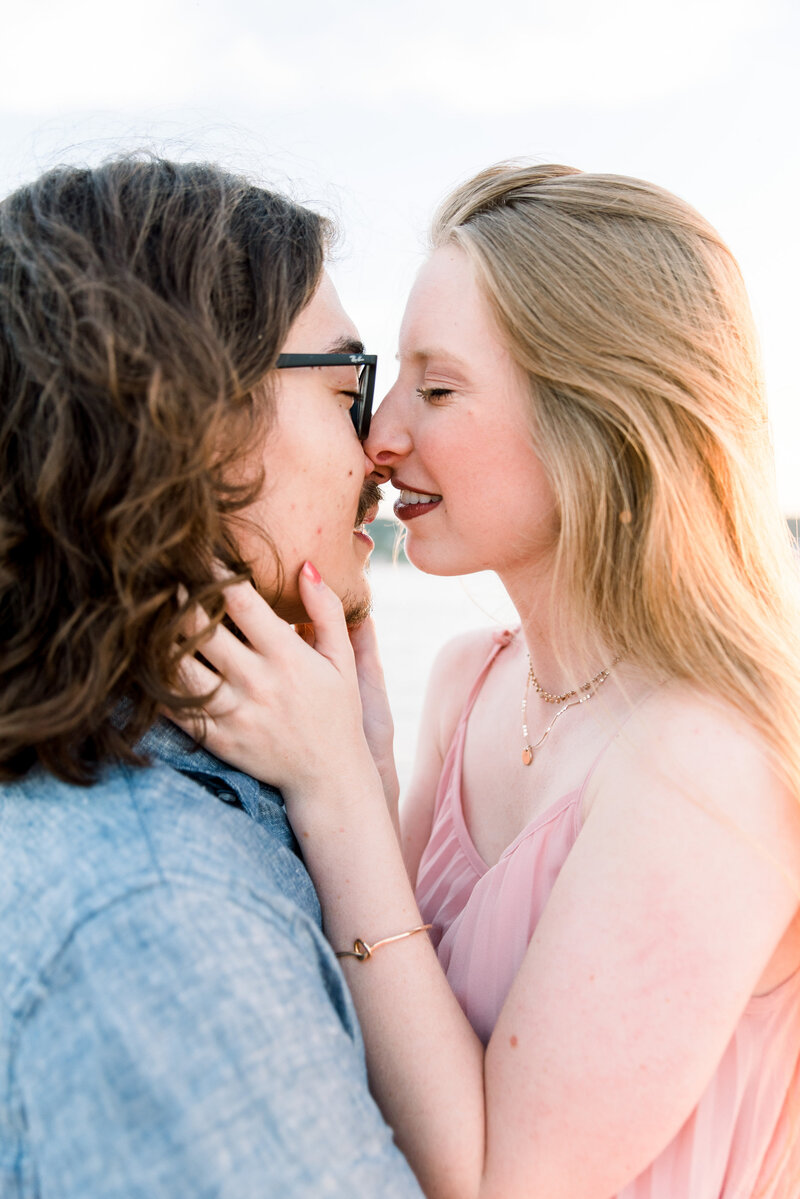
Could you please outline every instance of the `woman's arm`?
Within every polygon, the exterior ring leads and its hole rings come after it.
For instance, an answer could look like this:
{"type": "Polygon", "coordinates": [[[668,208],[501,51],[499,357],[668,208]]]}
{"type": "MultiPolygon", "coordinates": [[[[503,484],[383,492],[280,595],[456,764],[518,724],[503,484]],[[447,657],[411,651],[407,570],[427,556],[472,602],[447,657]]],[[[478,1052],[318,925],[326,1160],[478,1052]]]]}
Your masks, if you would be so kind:
{"type": "MultiPolygon", "coordinates": [[[[343,960],[363,1027],[375,1093],[428,1195],[468,1199],[608,1199],[650,1163],[677,1133],[709,1081],[738,1020],[796,910],[800,839],[795,801],[782,791],[756,746],[733,719],[678,694],[644,707],[603,762],[588,819],[553,890],[485,1054],[454,999],[427,938],[419,934],[379,950],[367,961],[343,960]]],[[[398,933],[421,922],[361,728],[352,655],[333,593],[303,578],[303,599],[317,629],[316,655],[282,634],[277,618],[240,589],[231,590],[231,613],[254,647],[252,652],[221,630],[203,651],[226,676],[209,734],[213,750],[283,787],[294,826],[322,901],[327,935],[338,950],[398,933]],[[291,698],[279,681],[292,677],[291,698]]]]}

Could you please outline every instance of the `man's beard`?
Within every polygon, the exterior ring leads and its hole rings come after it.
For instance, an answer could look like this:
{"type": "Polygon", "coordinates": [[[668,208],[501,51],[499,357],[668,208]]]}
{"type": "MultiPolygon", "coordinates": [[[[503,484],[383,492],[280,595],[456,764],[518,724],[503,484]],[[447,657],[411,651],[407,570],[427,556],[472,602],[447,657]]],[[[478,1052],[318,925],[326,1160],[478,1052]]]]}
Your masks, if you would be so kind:
{"type": "Polygon", "coordinates": [[[371,592],[365,597],[358,598],[350,593],[345,594],[342,600],[346,623],[349,628],[354,628],[364,622],[371,613],[372,609],[372,601],[371,592]]]}

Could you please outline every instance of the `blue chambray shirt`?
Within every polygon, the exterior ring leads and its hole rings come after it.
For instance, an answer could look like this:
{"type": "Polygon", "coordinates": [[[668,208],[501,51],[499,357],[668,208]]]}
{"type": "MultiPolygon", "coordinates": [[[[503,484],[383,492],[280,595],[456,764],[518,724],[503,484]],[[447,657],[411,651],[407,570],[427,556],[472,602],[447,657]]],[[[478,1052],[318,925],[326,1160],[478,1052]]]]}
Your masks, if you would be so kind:
{"type": "Polygon", "coordinates": [[[154,762],[145,768],[113,767],[91,788],[71,787],[38,770],[0,789],[0,1194],[3,1199],[213,1199],[420,1199],[421,1193],[367,1090],[362,1043],[352,1003],[332,951],[322,935],[317,897],[298,854],[279,793],[221,763],[165,721],[149,732],[142,745],[154,762]]]}

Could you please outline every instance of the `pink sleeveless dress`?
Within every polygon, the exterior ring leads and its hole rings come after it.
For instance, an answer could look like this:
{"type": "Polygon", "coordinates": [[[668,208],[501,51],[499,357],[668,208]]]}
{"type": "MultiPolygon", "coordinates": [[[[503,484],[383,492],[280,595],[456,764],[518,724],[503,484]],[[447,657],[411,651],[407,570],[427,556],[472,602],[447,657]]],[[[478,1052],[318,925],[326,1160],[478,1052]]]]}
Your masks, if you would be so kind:
{"type": "MultiPolygon", "coordinates": [[[[579,833],[582,797],[601,754],[578,789],[562,797],[534,819],[504,851],[495,865],[488,868],[472,843],[464,819],[461,797],[461,774],[466,727],[472,707],[495,657],[512,640],[513,632],[497,633],[494,646],[470,693],[451,742],[437,790],[432,831],[418,870],[417,899],[424,921],[432,923],[439,958],[453,990],[478,1036],[487,1043],[559,872],[579,833]]],[[[650,1167],[624,1188],[615,1199],[800,1199],[800,970],[771,993],[750,1000],[709,1085],[679,1133],[650,1167]]]]}

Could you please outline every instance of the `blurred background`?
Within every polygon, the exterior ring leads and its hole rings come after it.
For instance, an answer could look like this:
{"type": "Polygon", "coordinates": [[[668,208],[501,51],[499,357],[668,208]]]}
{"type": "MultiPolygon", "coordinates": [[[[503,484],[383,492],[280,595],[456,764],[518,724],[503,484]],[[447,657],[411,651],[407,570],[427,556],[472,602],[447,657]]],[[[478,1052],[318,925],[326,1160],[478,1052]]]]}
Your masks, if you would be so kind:
{"type": "MultiPolygon", "coordinates": [[[[393,381],[396,336],[406,293],[424,255],[427,223],[436,204],[456,182],[493,161],[518,156],[649,178],[686,198],[718,228],[738,257],[749,287],[763,346],[781,499],[788,516],[800,513],[800,411],[797,382],[800,258],[796,211],[800,185],[800,70],[800,6],[796,0],[603,0],[497,0],[496,4],[443,0],[353,0],[279,5],[268,0],[139,0],[135,6],[88,0],[0,0],[0,194],[59,162],[90,162],[140,146],[182,159],[210,158],[284,190],[333,217],[342,230],[332,274],[369,350],[380,354],[378,390],[393,381]]],[[[491,578],[435,579],[418,575],[400,555],[399,565],[377,556],[373,569],[376,614],[396,718],[400,775],[407,780],[424,680],[435,650],[451,633],[478,623],[514,620],[491,578]]]]}

